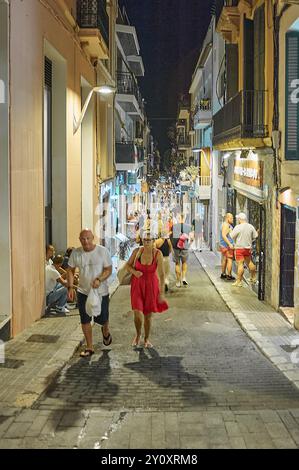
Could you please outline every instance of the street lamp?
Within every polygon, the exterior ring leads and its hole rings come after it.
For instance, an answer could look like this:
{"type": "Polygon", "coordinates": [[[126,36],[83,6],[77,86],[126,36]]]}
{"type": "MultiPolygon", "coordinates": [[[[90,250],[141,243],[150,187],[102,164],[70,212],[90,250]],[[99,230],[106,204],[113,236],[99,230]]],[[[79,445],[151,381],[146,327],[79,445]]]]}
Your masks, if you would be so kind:
{"type": "Polygon", "coordinates": [[[116,92],[116,89],[109,85],[100,85],[102,86],[97,86],[92,89],[91,90],[88,95],[82,109],[80,117],[78,121],[77,122],[74,116],[74,121],[73,134],[77,134],[76,133],[80,127],[83,120],[89,104],[91,99],[94,92],[98,93],[104,96],[107,96],[112,94],[116,92]]]}
{"type": "Polygon", "coordinates": [[[203,153],[203,154],[207,167],[210,168],[210,164],[207,158],[206,152],[201,148],[194,148],[192,149],[193,153],[203,153]]]}

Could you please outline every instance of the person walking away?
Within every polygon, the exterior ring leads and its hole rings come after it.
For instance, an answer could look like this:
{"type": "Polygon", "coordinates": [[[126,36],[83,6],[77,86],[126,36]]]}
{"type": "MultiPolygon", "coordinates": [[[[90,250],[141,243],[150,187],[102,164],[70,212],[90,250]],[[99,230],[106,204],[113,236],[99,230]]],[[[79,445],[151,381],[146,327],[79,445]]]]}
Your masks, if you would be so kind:
{"type": "Polygon", "coordinates": [[[154,240],[149,232],[145,232],[143,236],[143,247],[134,250],[127,264],[127,270],[132,274],[131,287],[131,303],[134,314],[134,322],[136,330],[136,335],[132,344],[133,347],[139,346],[141,337],[143,320],[144,320],[144,347],[149,348],[153,347],[149,340],[151,329],[152,313],[162,313],[168,309],[168,304],[164,299],[162,293],[164,289],[165,281],[162,253],[154,247],[154,240]]]}
{"type": "Polygon", "coordinates": [[[158,213],[157,229],[158,237],[159,239],[162,235],[163,227],[163,223],[162,214],[160,210],[158,213]]]}
{"type": "Polygon", "coordinates": [[[106,247],[94,244],[94,235],[90,229],[84,229],[80,234],[79,239],[81,243],[81,247],[73,250],[69,260],[69,266],[67,271],[68,289],[68,299],[73,302],[74,296],[74,274],[77,267],[80,273],[77,294],[77,299],[82,328],[86,342],[86,346],[85,350],[81,352],[80,357],[90,357],[94,352],[92,335],[91,318],[86,311],[86,302],[91,288],[99,289],[101,285],[101,315],[94,318],[94,322],[102,326],[103,342],[104,346],[109,346],[113,340],[109,330],[109,298],[108,279],[112,273],[112,262],[110,254],[106,247]]]}
{"type": "Polygon", "coordinates": [[[169,288],[169,284],[170,264],[170,251],[173,255],[175,253],[174,252],[172,244],[169,238],[169,234],[166,232],[162,232],[162,236],[156,240],[155,244],[155,248],[156,248],[161,251],[161,252],[163,256],[164,272],[165,276],[165,292],[168,292],[169,288]]]}
{"type": "Polygon", "coordinates": [[[249,268],[250,274],[250,281],[252,284],[256,284],[256,267],[252,260],[252,244],[254,240],[258,237],[258,233],[254,227],[247,222],[247,217],[245,213],[241,213],[237,215],[237,219],[239,223],[232,231],[230,235],[235,242],[235,255],[238,268],[237,278],[236,282],[231,285],[238,287],[242,287],[243,283],[244,269],[244,261],[249,268]]]}
{"type": "Polygon", "coordinates": [[[194,250],[196,251],[200,251],[201,253],[203,246],[203,221],[199,214],[197,214],[193,220],[192,223],[192,228],[194,235],[194,250]]]}
{"type": "Polygon", "coordinates": [[[191,225],[184,223],[184,215],[180,214],[178,217],[178,222],[173,225],[173,229],[171,237],[171,241],[174,251],[173,259],[176,265],[176,280],[177,278],[176,287],[180,288],[183,283],[183,286],[188,286],[188,283],[186,279],[187,269],[188,268],[187,263],[189,253],[188,252],[190,244],[192,241],[191,233],[192,229],[191,225]]]}
{"type": "Polygon", "coordinates": [[[220,249],[222,256],[222,268],[221,279],[225,279],[229,281],[235,280],[235,277],[232,276],[232,270],[234,255],[234,242],[230,234],[233,229],[233,221],[234,219],[232,213],[227,213],[224,221],[221,228],[220,241],[220,249]]]}
{"type": "Polygon", "coordinates": [[[46,313],[50,312],[52,307],[56,309],[56,313],[69,313],[69,311],[66,307],[67,301],[67,281],[62,276],[58,270],[61,266],[63,262],[63,256],[58,255],[53,258],[52,264],[47,264],[45,268],[45,276],[46,298],[46,313]]]}

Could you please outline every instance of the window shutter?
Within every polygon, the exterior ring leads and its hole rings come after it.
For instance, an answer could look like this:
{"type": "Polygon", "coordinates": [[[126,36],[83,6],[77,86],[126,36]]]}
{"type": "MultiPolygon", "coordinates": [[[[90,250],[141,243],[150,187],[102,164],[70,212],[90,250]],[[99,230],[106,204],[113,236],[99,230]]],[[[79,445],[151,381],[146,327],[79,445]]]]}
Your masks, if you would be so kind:
{"type": "Polygon", "coordinates": [[[299,101],[299,32],[293,32],[289,32],[286,36],[286,127],[285,125],[286,133],[286,160],[299,160],[299,121],[298,117],[299,101]]]}
{"type": "Polygon", "coordinates": [[[254,90],[265,90],[265,10],[263,5],[256,10],[254,17],[254,74],[254,90]]]}
{"type": "Polygon", "coordinates": [[[226,65],[227,87],[227,101],[234,97],[238,92],[238,45],[232,44],[226,44],[226,59],[227,63],[226,65]]]}
{"type": "Polygon", "coordinates": [[[253,21],[248,19],[244,18],[244,40],[243,44],[244,50],[243,48],[244,72],[244,77],[243,90],[250,91],[254,90],[254,75],[253,77],[254,69],[254,42],[253,33],[254,35],[253,21]]]}

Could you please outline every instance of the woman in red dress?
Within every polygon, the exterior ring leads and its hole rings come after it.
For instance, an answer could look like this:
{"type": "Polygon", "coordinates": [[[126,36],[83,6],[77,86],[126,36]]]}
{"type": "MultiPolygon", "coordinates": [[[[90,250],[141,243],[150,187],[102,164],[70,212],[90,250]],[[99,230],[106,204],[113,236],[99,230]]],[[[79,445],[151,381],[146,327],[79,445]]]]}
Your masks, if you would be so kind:
{"type": "Polygon", "coordinates": [[[127,270],[132,274],[131,287],[131,298],[132,310],[134,310],[134,320],[136,331],[136,336],[133,341],[132,346],[138,346],[140,342],[142,326],[142,320],[144,316],[144,347],[148,348],[152,347],[149,338],[151,326],[152,313],[161,313],[169,308],[161,293],[164,292],[165,279],[162,253],[158,250],[154,248],[154,240],[149,232],[143,234],[143,247],[135,249],[130,258],[127,264],[127,270]]]}

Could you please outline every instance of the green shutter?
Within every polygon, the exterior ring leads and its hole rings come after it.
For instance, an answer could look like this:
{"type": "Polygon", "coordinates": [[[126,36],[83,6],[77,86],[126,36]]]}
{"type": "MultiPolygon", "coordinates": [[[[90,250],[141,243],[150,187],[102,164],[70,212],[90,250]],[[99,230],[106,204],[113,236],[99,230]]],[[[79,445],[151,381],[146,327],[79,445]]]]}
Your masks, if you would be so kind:
{"type": "MultiPolygon", "coordinates": [[[[294,83],[295,80],[299,80],[299,32],[294,31],[287,33],[286,38],[286,124],[285,128],[286,136],[286,147],[285,156],[286,160],[299,160],[299,117],[298,113],[299,109],[299,103],[293,102],[291,98],[299,87],[299,85],[294,83]]],[[[299,98],[299,91],[296,96],[299,98]]]]}

